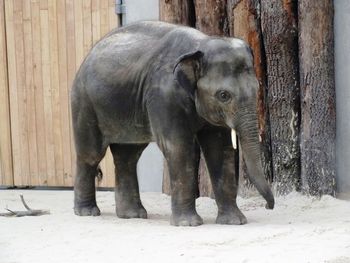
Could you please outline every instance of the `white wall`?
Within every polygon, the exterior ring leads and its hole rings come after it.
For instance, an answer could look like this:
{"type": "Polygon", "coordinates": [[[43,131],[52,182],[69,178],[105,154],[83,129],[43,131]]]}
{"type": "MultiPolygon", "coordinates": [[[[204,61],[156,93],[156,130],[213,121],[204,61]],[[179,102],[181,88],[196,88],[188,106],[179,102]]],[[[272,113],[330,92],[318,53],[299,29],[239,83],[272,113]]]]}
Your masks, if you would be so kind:
{"type": "Polygon", "coordinates": [[[336,88],[337,132],[336,137],[337,141],[336,143],[337,177],[338,191],[350,193],[350,0],[334,0],[335,10],[335,18],[334,22],[335,32],[335,72],[336,88]]]}
{"type": "Polygon", "coordinates": [[[136,21],[145,20],[159,20],[159,0],[123,0],[123,4],[124,2],[126,6],[126,20],[125,18],[126,24],[128,24],[136,21]]]}
{"type": "MultiPolygon", "coordinates": [[[[151,143],[145,150],[142,155],[138,163],[137,170],[139,182],[140,191],[145,192],[161,192],[162,188],[163,164],[163,156],[159,149],[155,143],[151,143]]],[[[122,0],[126,7],[126,12],[124,21],[128,24],[134,22],[142,20],[159,20],[159,0],[122,0]]]]}

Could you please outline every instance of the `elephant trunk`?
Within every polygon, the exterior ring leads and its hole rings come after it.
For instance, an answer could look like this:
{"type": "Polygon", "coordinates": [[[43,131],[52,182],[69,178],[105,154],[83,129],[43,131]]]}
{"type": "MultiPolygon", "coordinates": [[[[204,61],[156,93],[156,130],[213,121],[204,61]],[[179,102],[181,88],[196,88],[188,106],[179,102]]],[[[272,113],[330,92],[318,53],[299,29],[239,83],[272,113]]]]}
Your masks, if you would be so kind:
{"type": "Polygon", "coordinates": [[[257,114],[254,106],[250,108],[252,109],[242,113],[240,117],[240,122],[237,126],[237,130],[243,154],[247,167],[248,172],[248,176],[250,180],[267,202],[266,208],[273,209],[274,205],[274,197],[270,188],[265,178],[262,165],[261,158],[261,150],[259,141],[258,124],[257,114]]]}

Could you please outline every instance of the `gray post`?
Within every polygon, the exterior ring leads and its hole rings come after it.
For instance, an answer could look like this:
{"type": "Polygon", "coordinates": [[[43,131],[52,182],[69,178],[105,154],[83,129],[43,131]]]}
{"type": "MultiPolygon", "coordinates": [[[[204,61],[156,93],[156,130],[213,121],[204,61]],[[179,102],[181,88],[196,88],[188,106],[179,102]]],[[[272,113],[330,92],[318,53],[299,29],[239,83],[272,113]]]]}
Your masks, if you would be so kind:
{"type": "Polygon", "coordinates": [[[336,124],[337,128],[336,139],[336,156],[337,178],[337,191],[343,194],[347,194],[350,198],[350,1],[338,0],[334,0],[335,14],[334,22],[335,44],[335,72],[336,94],[336,108],[337,120],[336,124]]]}

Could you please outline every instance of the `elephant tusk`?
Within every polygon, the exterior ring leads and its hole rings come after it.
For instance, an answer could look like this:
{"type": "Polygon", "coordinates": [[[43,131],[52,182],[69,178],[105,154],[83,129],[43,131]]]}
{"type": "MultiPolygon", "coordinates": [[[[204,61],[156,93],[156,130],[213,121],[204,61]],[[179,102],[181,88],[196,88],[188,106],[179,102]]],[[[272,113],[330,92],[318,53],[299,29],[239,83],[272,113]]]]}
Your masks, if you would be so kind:
{"type": "Polygon", "coordinates": [[[233,128],[231,131],[231,138],[233,147],[236,151],[237,147],[237,141],[236,132],[233,128]]]}

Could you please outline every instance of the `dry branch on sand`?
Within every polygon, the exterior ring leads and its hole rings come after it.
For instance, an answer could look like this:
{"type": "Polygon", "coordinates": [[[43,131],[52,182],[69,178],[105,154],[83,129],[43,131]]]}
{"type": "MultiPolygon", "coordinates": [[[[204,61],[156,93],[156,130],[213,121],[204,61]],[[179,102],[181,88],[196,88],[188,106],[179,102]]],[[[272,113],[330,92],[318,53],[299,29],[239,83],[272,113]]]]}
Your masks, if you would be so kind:
{"type": "Polygon", "coordinates": [[[20,195],[21,200],[24,206],[27,210],[28,211],[13,211],[7,208],[5,209],[10,212],[6,213],[0,213],[0,216],[10,217],[14,217],[33,216],[38,216],[47,214],[51,214],[49,210],[34,210],[29,207],[26,203],[24,199],[23,195],[20,195]]]}

